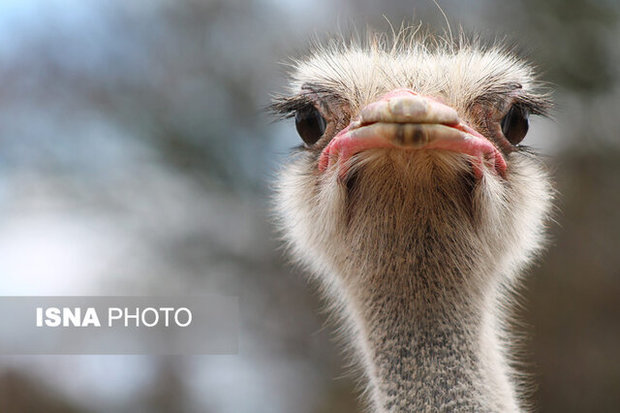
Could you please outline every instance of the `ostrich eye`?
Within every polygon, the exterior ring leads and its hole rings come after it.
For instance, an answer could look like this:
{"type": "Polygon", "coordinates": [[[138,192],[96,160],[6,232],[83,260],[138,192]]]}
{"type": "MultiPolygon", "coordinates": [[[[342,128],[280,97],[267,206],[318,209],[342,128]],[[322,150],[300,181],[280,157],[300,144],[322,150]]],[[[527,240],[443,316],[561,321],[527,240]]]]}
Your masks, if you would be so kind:
{"type": "Polygon", "coordinates": [[[325,131],[326,127],[326,122],[316,107],[311,106],[298,110],[295,114],[295,122],[297,131],[301,138],[307,145],[311,145],[317,142],[321,137],[325,131]]]}
{"type": "Polygon", "coordinates": [[[509,110],[502,120],[501,123],[502,132],[506,138],[511,144],[516,145],[522,141],[528,132],[529,124],[529,111],[521,106],[517,105],[513,105],[509,110]]]}

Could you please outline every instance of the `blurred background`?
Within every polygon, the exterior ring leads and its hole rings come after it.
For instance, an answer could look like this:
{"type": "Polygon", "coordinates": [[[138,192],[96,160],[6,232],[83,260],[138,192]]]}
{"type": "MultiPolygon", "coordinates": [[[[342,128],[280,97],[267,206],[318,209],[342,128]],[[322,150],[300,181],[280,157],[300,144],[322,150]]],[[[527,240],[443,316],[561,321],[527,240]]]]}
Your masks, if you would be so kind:
{"type": "MultiPolygon", "coordinates": [[[[403,20],[424,23],[442,33],[446,24],[432,0],[403,1],[187,0],[7,0],[0,2],[0,295],[121,295],[217,293],[241,297],[240,354],[233,356],[158,357],[138,356],[0,356],[0,412],[141,412],[294,413],[359,412],[354,379],[349,373],[313,287],[282,255],[269,219],[269,185],[275,170],[298,140],[292,122],[275,123],[264,111],[272,93],[284,91],[287,56],[302,56],[312,36],[322,37],[351,27],[390,30],[384,16],[397,26],[403,20]]],[[[537,386],[531,400],[541,412],[617,412],[620,408],[620,137],[620,4],[615,0],[516,0],[511,2],[440,0],[453,26],[488,39],[503,38],[538,66],[555,91],[554,120],[535,120],[527,142],[546,155],[559,189],[551,247],[527,279],[521,316],[531,337],[527,344],[527,368],[537,386]]]]}

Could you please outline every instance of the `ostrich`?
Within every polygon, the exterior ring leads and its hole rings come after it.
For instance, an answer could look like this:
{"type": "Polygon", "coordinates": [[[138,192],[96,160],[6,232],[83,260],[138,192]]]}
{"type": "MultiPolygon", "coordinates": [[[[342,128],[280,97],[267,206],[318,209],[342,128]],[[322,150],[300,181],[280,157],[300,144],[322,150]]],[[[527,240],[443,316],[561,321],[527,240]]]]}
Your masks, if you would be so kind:
{"type": "Polygon", "coordinates": [[[336,42],[314,48],[309,57],[295,62],[289,92],[275,97],[271,109],[284,117],[292,117],[303,143],[279,173],[275,198],[277,219],[293,256],[311,272],[329,301],[330,309],[342,319],[348,340],[367,381],[372,412],[521,412],[524,408],[523,388],[509,351],[515,339],[508,334],[508,311],[522,271],[541,250],[553,192],[546,169],[534,153],[521,144],[528,130],[528,115],[545,115],[551,103],[528,65],[501,46],[484,46],[474,41],[451,42],[409,32],[397,35],[392,42],[376,34],[364,42],[336,42]]]}

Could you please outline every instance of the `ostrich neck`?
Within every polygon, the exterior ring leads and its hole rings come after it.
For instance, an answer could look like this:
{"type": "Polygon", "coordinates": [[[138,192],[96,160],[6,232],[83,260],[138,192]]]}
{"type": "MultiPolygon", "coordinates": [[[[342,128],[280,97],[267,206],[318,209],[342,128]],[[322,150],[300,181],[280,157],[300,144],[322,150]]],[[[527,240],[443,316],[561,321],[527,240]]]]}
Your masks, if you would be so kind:
{"type": "MultiPolygon", "coordinates": [[[[390,271],[364,276],[373,288],[362,288],[355,293],[349,310],[358,327],[360,348],[370,382],[372,398],[377,412],[514,412],[518,410],[497,334],[497,320],[490,309],[494,298],[493,287],[477,285],[458,281],[453,275],[420,273],[413,271],[394,273],[390,271]]],[[[462,280],[474,280],[473,274],[460,274],[462,280]]]]}

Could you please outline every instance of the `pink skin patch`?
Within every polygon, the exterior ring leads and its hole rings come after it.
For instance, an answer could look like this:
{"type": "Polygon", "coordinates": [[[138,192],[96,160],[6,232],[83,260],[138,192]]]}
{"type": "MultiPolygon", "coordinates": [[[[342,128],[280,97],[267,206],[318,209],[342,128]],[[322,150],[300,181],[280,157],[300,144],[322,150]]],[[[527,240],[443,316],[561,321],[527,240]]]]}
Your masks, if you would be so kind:
{"type": "Polygon", "coordinates": [[[397,89],[385,95],[379,100],[368,105],[360,112],[360,116],[338,133],[324,149],[319,158],[318,168],[322,172],[338,163],[340,179],[344,179],[348,171],[346,164],[354,154],[370,149],[387,148],[406,150],[443,150],[470,155],[474,172],[478,180],[482,177],[485,164],[493,168],[499,176],[505,177],[507,167],[504,157],[491,142],[460,119],[455,110],[434,98],[420,95],[409,89],[397,89]]]}

